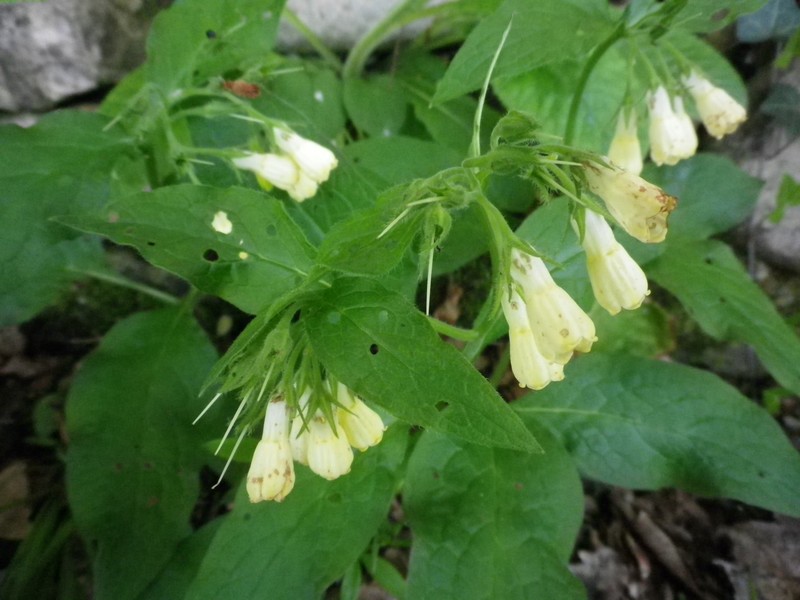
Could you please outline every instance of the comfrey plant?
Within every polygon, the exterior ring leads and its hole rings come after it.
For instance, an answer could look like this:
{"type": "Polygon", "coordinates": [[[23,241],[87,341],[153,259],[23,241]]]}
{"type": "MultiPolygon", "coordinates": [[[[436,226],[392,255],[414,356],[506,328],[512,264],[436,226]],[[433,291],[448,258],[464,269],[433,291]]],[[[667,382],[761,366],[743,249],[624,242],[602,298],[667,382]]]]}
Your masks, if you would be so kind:
{"type": "MultiPolygon", "coordinates": [[[[148,46],[148,61],[112,91],[98,113],[58,112],[30,129],[0,128],[0,167],[14,239],[8,249],[6,323],[28,320],[79,275],[119,285],[166,307],[125,317],[109,332],[76,376],[67,404],[66,484],[74,528],[87,542],[95,598],[315,598],[331,592],[353,599],[367,577],[397,597],[581,599],[586,592],[568,568],[585,505],[581,478],[642,491],[671,487],[800,516],[800,460],[770,414],[712,373],[674,361],[679,329],[751,346],[783,394],[800,394],[800,341],[724,242],[713,238],[748,217],[761,184],[723,157],[703,152],[696,122],[718,139],[745,121],[746,90],[724,58],[698,36],[723,26],[761,2],[635,0],[623,9],[588,0],[425,3],[407,0],[356,44],[343,63],[276,0],[181,0],[157,17],[148,46]],[[143,260],[188,282],[191,291],[181,298],[115,272],[93,234],[136,249],[143,260]],[[282,56],[272,50],[281,14],[305,34],[317,54],[304,58],[282,56]],[[396,30],[421,18],[431,25],[426,35],[399,45],[386,62],[373,51],[396,30]],[[452,61],[440,48],[457,44],[452,61]]],[[[0,595],[40,597],[10,575],[0,595]]]]}

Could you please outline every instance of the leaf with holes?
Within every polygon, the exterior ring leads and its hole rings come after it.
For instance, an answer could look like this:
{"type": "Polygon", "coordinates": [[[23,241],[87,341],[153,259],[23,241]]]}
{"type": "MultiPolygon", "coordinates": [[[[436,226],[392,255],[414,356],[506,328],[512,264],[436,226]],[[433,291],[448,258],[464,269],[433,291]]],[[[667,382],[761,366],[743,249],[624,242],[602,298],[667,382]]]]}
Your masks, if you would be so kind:
{"type": "Polygon", "coordinates": [[[403,297],[388,290],[372,279],[340,278],[335,281],[333,287],[316,296],[313,303],[304,310],[303,317],[312,346],[325,367],[360,396],[383,407],[400,419],[464,438],[477,444],[531,451],[541,450],[533,436],[492,387],[456,349],[439,338],[424,317],[403,297]]]}
{"type": "Polygon", "coordinates": [[[204,442],[212,436],[213,418],[194,426],[191,422],[206,401],[197,397],[200,384],[215,358],[215,351],[193,318],[181,309],[170,309],[134,315],[116,325],[79,371],[67,400],[66,425],[69,438],[66,478],[71,510],[78,529],[93,551],[95,599],[134,599],[164,566],[181,540],[192,532],[189,522],[199,491],[198,472],[205,459],[204,442]]]}
{"type": "Polygon", "coordinates": [[[507,450],[483,448],[426,431],[417,444],[410,459],[402,503],[414,534],[408,585],[408,598],[444,598],[475,599],[492,598],[536,600],[569,600],[586,598],[581,584],[566,568],[581,522],[584,502],[580,480],[572,460],[552,434],[529,418],[529,425],[545,450],[545,454],[525,454],[507,450]]]}
{"type": "Polygon", "coordinates": [[[407,429],[393,425],[379,445],[356,457],[351,472],[330,483],[298,464],[296,484],[292,492],[282,503],[249,504],[244,483],[239,486],[232,512],[224,517],[185,597],[195,600],[217,600],[221,598],[256,600],[264,597],[267,590],[270,598],[320,598],[328,587],[361,555],[385,519],[396,488],[407,442],[407,429]]]}
{"type": "Polygon", "coordinates": [[[620,354],[606,355],[592,352],[567,365],[565,380],[526,397],[513,406],[525,420],[535,419],[557,432],[585,475],[610,484],[639,489],[657,489],[667,486],[675,486],[700,495],[729,497],[794,516],[800,515],[800,456],[768,414],[716,376],[686,366],[620,354]]]}
{"type": "Polygon", "coordinates": [[[220,296],[247,312],[255,313],[267,307],[277,298],[295,288],[313,265],[314,250],[287,214],[280,202],[263,193],[235,187],[224,189],[192,185],[177,185],[130,196],[112,203],[105,209],[103,218],[92,215],[61,218],[61,222],[83,230],[105,235],[117,243],[135,246],[149,262],[183,277],[203,291],[220,296]]]}

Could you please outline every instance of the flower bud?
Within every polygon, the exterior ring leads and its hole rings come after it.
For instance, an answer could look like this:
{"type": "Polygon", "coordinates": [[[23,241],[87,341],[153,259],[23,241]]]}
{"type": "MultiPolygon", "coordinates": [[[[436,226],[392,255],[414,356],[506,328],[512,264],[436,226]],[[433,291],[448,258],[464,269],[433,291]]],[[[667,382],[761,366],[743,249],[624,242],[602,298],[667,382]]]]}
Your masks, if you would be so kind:
{"type": "Polygon", "coordinates": [[[290,492],[294,486],[295,476],[289,439],[289,424],[288,409],[284,400],[269,402],[265,416],[262,439],[258,443],[248,474],[246,486],[250,502],[258,502],[268,500],[282,501],[290,492]]]}
{"type": "Polygon", "coordinates": [[[512,290],[510,298],[503,295],[502,302],[503,311],[509,327],[510,358],[512,371],[521,387],[526,387],[536,390],[542,389],[552,381],[559,381],[564,378],[563,365],[548,360],[542,355],[537,346],[530,325],[525,302],[516,290],[512,290]]]}
{"type": "Polygon", "coordinates": [[[586,177],[588,188],[602,199],[610,213],[631,236],[645,243],[661,242],[665,239],[667,232],[667,218],[677,204],[677,200],[658,187],[637,176],[614,167],[609,168],[601,165],[587,164],[584,172],[586,177]]]}
{"type": "Polygon", "coordinates": [[[307,456],[309,468],[317,474],[329,480],[333,480],[349,472],[353,459],[353,453],[345,434],[340,428],[337,432],[333,431],[331,425],[321,411],[317,411],[317,414],[308,422],[308,445],[307,456]]]}
{"type": "Polygon", "coordinates": [[[381,441],[385,427],[380,416],[366,405],[361,399],[357,397],[343,384],[339,383],[337,387],[337,399],[341,407],[337,412],[337,417],[340,428],[345,434],[350,445],[363,452],[370,447],[376,445],[381,441]]]}
{"type": "MultiPolygon", "coordinates": [[[[663,86],[659,86],[655,91],[648,94],[648,104],[650,116],[649,132],[651,157],[657,165],[673,165],[683,159],[689,158],[695,153],[697,142],[693,127],[690,134],[687,128],[685,119],[674,111],[669,95],[663,86]]],[[[679,106],[682,111],[682,100],[679,106]]]]}
{"type": "Polygon", "coordinates": [[[702,121],[709,134],[718,139],[727,134],[734,132],[747,118],[746,109],[737,102],[724,90],[713,85],[693,70],[683,81],[693,98],[695,102],[702,121]]]}
{"type": "Polygon", "coordinates": [[[637,131],[637,122],[636,113],[632,110],[626,119],[624,112],[620,113],[617,123],[615,134],[610,145],[608,155],[612,163],[629,172],[639,176],[643,167],[642,153],[637,131]]]}
{"type": "Polygon", "coordinates": [[[639,307],[649,292],[646,276],[639,266],[616,240],[610,227],[602,216],[588,209],[585,213],[585,230],[582,245],[586,253],[587,267],[593,291],[597,302],[612,315],[619,313],[621,309],[631,310],[639,307]]]}
{"type": "Polygon", "coordinates": [[[279,149],[291,157],[305,174],[309,178],[318,184],[328,180],[331,171],[339,164],[336,157],[330,150],[289,130],[278,128],[274,128],[275,141],[279,149]]]}
{"type": "Polygon", "coordinates": [[[573,351],[588,352],[596,339],[594,323],[568,294],[554,282],[546,266],[542,260],[514,249],[512,253],[512,278],[521,286],[531,328],[539,352],[549,361],[564,365],[571,358],[573,351]]]}

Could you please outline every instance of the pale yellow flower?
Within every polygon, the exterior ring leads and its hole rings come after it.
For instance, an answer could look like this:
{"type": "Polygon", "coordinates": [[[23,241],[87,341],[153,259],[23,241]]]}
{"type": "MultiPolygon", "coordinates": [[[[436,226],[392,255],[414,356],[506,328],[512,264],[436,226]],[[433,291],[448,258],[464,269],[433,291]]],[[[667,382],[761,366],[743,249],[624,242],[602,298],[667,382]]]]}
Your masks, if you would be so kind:
{"type": "Polygon", "coordinates": [[[650,121],[649,125],[650,151],[651,158],[658,165],[666,164],[673,165],[681,160],[691,157],[695,153],[697,144],[696,135],[692,127],[691,134],[687,128],[685,119],[674,111],[670,97],[664,86],[660,86],[648,94],[648,102],[650,121]]]}
{"type": "Polygon", "coordinates": [[[317,183],[322,183],[328,179],[331,171],[339,164],[336,157],[332,152],[323,146],[305,138],[292,131],[280,128],[274,128],[275,141],[279,149],[293,159],[307,177],[317,183]]]}
{"type": "Polygon", "coordinates": [[[289,439],[289,416],[285,400],[270,401],[265,415],[262,438],[257,445],[247,477],[246,488],[251,502],[258,502],[268,500],[282,501],[292,490],[295,480],[295,475],[289,439]]]}
{"type": "Polygon", "coordinates": [[[735,100],[724,90],[715,86],[693,70],[688,77],[684,78],[684,83],[691,94],[695,102],[702,121],[709,134],[718,139],[727,134],[733,133],[747,118],[746,109],[735,100]]]}
{"type": "MultiPolygon", "coordinates": [[[[353,453],[345,434],[340,428],[335,433],[331,425],[320,410],[308,422],[307,460],[309,468],[315,473],[329,480],[335,479],[349,472],[353,459],[353,453]]],[[[338,409],[331,407],[334,413],[338,409]]]]}
{"type": "Polygon", "coordinates": [[[337,384],[337,400],[341,406],[337,412],[339,428],[344,431],[350,445],[363,452],[370,447],[376,445],[381,441],[385,427],[380,416],[357,397],[342,383],[337,384]]]}
{"type": "Polygon", "coordinates": [[[635,110],[631,110],[626,119],[624,111],[620,113],[617,123],[615,134],[609,147],[608,157],[614,164],[627,171],[636,175],[641,173],[643,165],[642,153],[637,131],[637,118],[635,110]]]}

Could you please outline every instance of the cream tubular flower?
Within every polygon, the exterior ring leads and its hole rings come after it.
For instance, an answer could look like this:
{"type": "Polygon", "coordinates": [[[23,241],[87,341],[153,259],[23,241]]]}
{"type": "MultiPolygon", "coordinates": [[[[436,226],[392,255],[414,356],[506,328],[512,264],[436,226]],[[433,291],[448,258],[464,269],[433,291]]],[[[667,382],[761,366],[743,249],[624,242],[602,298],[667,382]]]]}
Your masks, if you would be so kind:
{"type": "Polygon", "coordinates": [[[540,353],[549,361],[564,365],[571,358],[573,351],[588,352],[596,339],[594,323],[568,294],[554,282],[546,266],[542,260],[514,249],[511,254],[512,264],[511,272],[514,280],[521,286],[531,328],[536,345],[540,353]]]}
{"type": "Polygon", "coordinates": [[[673,106],[676,117],[682,128],[679,138],[683,144],[682,148],[687,158],[693,156],[696,152],[698,144],[698,140],[694,124],[689,116],[685,111],[683,98],[677,95],[673,100],[673,106]]]}
{"type": "MultiPolygon", "coordinates": [[[[341,429],[334,433],[331,425],[321,411],[317,411],[316,415],[308,422],[308,430],[309,434],[307,455],[308,465],[313,472],[329,480],[333,480],[349,472],[353,459],[353,453],[345,434],[341,429]]],[[[338,409],[333,407],[334,412],[338,409]]]]}
{"type": "Polygon", "coordinates": [[[289,130],[278,128],[274,128],[275,141],[279,149],[293,159],[308,178],[318,184],[328,180],[331,171],[339,164],[336,157],[330,150],[289,130]]]}
{"type": "Polygon", "coordinates": [[[636,175],[640,174],[643,167],[642,153],[637,131],[637,118],[635,110],[631,110],[626,119],[624,111],[620,113],[617,123],[615,134],[609,147],[608,157],[614,164],[627,171],[636,175]]]}
{"type": "Polygon", "coordinates": [[[536,390],[542,389],[552,381],[559,381],[564,378],[563,365],[547,360],[541,353],[536,344],[530,324],[525,303],[517,291],[513,290],[509,299],[504,295],[502,299],[503,312],[508,323],[509,331],[510,355],[512,371],[519,383],[520,387],[526,387],[536,390]]]}
{"type": "Polygon", "coordinates": [[[677,200],[658,187],[637,176],[616,168],[593,164],[587,164],[584,171],[589,189],[603,200],[610,213],[631,236],[645,243],[656,243],[664,240],[667,233],[667,218],[677,204],[677,200]]]}
{"type": "Polygon", "coordinates": [[[357,397],[343,383],[337,383],[337,399],[341,407],[337,412],[337,418],[340,430],[344,431],[349,444],[360,451],[364,451],[371,447],[376,445],[381,441],[385,427],[380,416],[357,397]]]}
{"type": "Polygon", "coordinates": [[[304,427],[303,417],[307,417],[307,411],[309,400],[313,390],[306,388],[298,401],[298,412],[292,420],[291,424],[289,437],[291,450],[294,460],[304,465],[307,465],[308,445],[309,433],[308,428],[304,427]]]}
{"type": "Polygon", "coordinates": [[[258,154],[250,153],[242,157],[234,158],[232,162],[238,168],[252,172],[270,184],[284,190],[288,190],[296,185],[300,174],[299,166],[289,157],[277,154],[267,153],[258,154]]]}
{"type": "Polygon", "coordinates": [[[295,476],[289,439],[289,421],[288,408],[283,400],[269,402],[265,416],[262,438],[257,445],[248,474],[246,486],[249,498],[252,503],[268,500],[282,501],[290,492],[294,486],[295,476]]]}
{"type": "Polygon", "coordinates": [[[688,158],[694,154],[696,147],[696,134],[694,141],[687,131],[685,121],[675,113],[668,93],[663,86],[659,86],[655,91],[648,94],[648,104],[650,117],[649,134],[651,148],[650,153],[652,159],[658,165],[666,164],[673,165],[683,159],[688,158]]]}
{"type": "Polygon", "coordinates": [[[616,315],[622,309],[631,310],[639,307],[649,292],[646,276],[640,267],[616,240],[610,227],[602,216],[590,210],[585,210],[585,232],[582,244],[586,254],[587,267],[593,291],[597,302],[612,315],[616,315]]]}
{"type": "Polygon", "coordinates": [[[695,102],[702,121],[709,134],[718,139],[727,134],[733,133],[747,118],[746,109],[737,102],[724,90],[715,86],[693,70],[688,77],[684,78],[683,82],[691,94],[695,102]]]}

